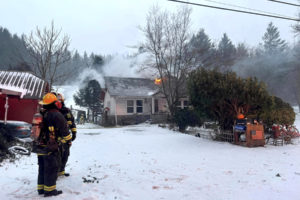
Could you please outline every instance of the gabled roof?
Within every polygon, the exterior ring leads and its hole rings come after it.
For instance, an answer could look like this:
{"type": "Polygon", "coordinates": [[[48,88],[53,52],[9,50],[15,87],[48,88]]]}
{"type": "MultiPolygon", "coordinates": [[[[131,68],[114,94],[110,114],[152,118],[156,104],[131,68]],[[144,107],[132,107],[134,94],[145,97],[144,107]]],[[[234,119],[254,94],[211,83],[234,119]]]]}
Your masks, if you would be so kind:
{"type": "Polygon", "coordinates": [[[21,98],[39,99],[43,97],[42,96],[46,87],[46,83],[45,81],[29,72],[9,71],[0,71],[0,89],[3,93],[7,93],[9,94],[11,92],[16,93],[21,96],[21,98]]]}
{"type": "Polygon", "coordinates": [[[155,86],[154,80],[142,78],[133,78],[113,77],[104,77],[107,90],[111,96],[128,97],[147,97],[151,96],[159,90],[159,89],[156,84],[155,86]]]}

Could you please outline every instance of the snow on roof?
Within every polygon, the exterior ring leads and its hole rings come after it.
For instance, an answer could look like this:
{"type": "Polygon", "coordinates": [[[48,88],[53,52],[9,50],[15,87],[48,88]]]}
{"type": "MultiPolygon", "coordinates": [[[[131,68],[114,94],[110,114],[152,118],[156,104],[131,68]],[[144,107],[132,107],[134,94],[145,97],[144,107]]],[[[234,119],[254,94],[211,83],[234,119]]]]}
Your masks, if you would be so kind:
{"type": "Polygon", "coordinates": [[[0,88],[3,92],[4,90],[8,91],[11,91],[16,92],[20,94],[21,98],[27,98],[40,99],[42,96],[46,86],[46,82],[40,78],[34,75],[29,72],[9,71],[0,71],[0,88]]]}
{"type": "Polygon", "coordinates": [[[105,81],[105,84],[108,91],[112,96],[129,97],[146,97],[150,96],[159,90],[159,88],[155,85],[154,80],[143,78],[133,78],[113,77],[104,77],[105,81]]]}

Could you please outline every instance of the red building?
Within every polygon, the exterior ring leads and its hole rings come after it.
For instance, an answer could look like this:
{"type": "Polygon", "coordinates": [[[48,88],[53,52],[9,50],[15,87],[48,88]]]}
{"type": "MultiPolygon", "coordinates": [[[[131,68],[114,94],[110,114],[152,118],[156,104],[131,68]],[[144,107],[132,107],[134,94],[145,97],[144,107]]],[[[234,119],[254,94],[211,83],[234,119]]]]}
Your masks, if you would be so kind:
{"type": "Polygon", "coordinates": [[[24,121],[30,123],[32,122],[33,115],[38,111],[39,107],[38,102],[49,89],[47,82],[29,72],[7,71],[0,71],[0,120],[9,120],[24,121]]]}

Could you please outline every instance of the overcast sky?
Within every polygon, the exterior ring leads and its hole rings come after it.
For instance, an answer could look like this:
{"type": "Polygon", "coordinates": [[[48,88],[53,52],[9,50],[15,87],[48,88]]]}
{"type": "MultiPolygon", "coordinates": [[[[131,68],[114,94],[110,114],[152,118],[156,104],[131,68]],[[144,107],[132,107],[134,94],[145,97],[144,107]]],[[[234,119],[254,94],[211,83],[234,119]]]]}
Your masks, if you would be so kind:
{"type": "MultiPolygon", "coordinates": [[[[148,11],[151,6],[157,3],[162,7],[173,12],[180,4],[164,0],[0,0],[0,26],[7,28],[13,33],[20,35],[24,33],[27,34],[34,30],[36,26],[42,27],[49,26],[53,19],[56,28],[62,28],[62,32],[68,34],[71,38],[71,49],[77,49],[81,54],[85,51],[101,54],[113,54],[117,53],[122,54],[132,51],[129,47],[137,44],[143,40],[143,36],[137,27],[145,25],[145,18],[148,11]]],[[[195,6],[191,6],[193,10],[192,15],[192,30],[195,32],[203,27],[213,41],[219,41],[225,31],[234,43],[244,42],[251,47],[259,43],[266,29],[268,23],[272,21],[279,29],[282,38],[293,44],[296,40],[290,26],[296,22],[284,20],[230,12],[195,6]]],[[[296,17],[299,8],[293,6],[275,3],[265,0],[214,0],[216,1],[280,14],[292,17],[296,17]]],[[[220,6],[225,6],[204,0],[192,0],[191,2],[220,6]]],[[[287,2],[296,3],[299,1],[293,0],[287,0],[287,2]]]]}

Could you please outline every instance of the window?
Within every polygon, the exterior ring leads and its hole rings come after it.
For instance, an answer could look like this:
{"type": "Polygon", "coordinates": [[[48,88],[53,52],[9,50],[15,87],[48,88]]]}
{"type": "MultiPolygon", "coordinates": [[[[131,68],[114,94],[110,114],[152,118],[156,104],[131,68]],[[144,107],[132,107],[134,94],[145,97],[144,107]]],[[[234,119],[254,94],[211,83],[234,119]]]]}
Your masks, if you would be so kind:
{"type": "Polygon", "coordinates": [[[137,100],[136,103],[136,112],[139,113],[143,113],[143,101],[141,100],[137,100]]]}
{"type": "Polygon", "coordinates": [[[184,108],[188,108],[189,106],[189,102],[186,100],[184,100],[184,108]]]}
{"type": "Polygon", "coordinates": [[[181,109],[181,101],[179,99],[176,103],[176,105],[177,109],[181,109]]]}
{"type": "Polygon", "coordinates": [[[127,100],[127,113],[133,113],[134,111],[134,101],[132,100],[127,100]]]}

